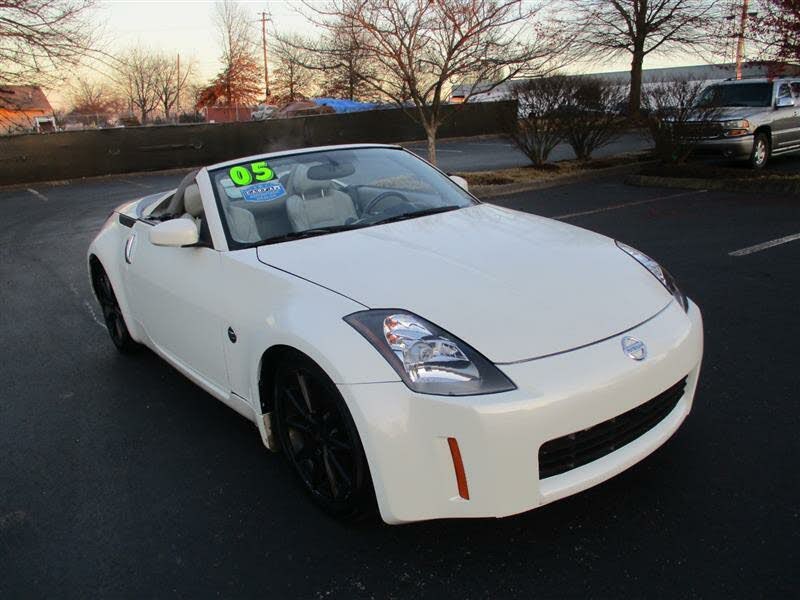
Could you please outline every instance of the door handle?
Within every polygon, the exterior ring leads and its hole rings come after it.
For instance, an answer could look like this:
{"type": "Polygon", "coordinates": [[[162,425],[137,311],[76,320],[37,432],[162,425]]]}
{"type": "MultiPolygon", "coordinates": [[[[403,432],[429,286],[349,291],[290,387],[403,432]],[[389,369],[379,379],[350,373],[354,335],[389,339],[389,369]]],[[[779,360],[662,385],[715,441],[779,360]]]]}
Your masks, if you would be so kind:
{"type": "Polygon", "coordinates": [[[136,233],[130,235],[126,241],[125,245],[124,254],[125,262],[128,264],[132,264],[132,257],[135,245],[136,233]]]}

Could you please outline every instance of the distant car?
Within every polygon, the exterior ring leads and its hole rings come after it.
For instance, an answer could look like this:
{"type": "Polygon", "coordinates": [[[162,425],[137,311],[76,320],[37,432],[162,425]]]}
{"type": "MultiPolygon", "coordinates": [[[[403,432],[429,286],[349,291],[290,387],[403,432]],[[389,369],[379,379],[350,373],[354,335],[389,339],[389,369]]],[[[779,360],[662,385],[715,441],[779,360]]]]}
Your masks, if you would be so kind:
{"type": "Polygon", "coordinates": [[[312,101],[300,100],[291,103],[279,110],[273,117],[280,118],[296,117],[328,114],[334,114],[335,110],[328,106],[322,105],[318,105],[312,101]]]}
{"type": "Polygon", "coordinates": [[[251,112],[251,120],[258,121],[262,121],[274,118],[279,110],[277,106],[273,105],[259,104],[255,111],[251,112]]]}
{"type": "Polygon", "coordinates": [[[698,105],[718,107],[720,113],[715,122],[710,125],[697,145],[697,152],[716,154],[730,158],[748,159],[752,168],[761,169],[766,165],[770,157],[800,151],[800,77],[792,78],[731,80],[714,84],[705,89],[698,105]]]}
{"type": "Polygon", "coordinates": [[[369,511],[375,502],[388,524],[447,517],[499,517],[529,510],[598,484],[638,462],[667,440],[690,412],[698,379],[703,343],[701,314],[665,269],[649,257],[621,242],[560,222],[481,203],[468,193],[463,178],[449,177],[406,150],[395,146],[355,145],[276,152],[208,166],[188,175],[178,188],[126,203],[112,213],[88,249],[88,271],[112,341],[124,353],[144,344],[202,388],[255,423],[267,448],[283,451],[302,485],[323,510],[344,518],[369,511]]]}

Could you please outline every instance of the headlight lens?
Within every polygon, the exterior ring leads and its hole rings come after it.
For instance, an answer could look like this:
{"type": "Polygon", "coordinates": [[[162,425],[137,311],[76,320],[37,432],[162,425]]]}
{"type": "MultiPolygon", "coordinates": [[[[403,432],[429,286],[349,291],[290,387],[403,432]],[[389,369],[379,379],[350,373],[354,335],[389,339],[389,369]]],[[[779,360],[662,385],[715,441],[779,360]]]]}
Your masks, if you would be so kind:
{"type": "Polygon", "coordinates": [[[750,125],[749,120],[730,120],[721,122],[721,126],[725,129],[749,129],[750,125]]]}
{"type": "Polygon", "coordinates": [[[680,290],[673,276],[663,267],[652,258],[640,251],[619,241],[616,241],[617,246],[626,253],[632,257],[655,276],[682,307],[688,313],[688,299],[680,290]]]}
{"type": "Polygon", "coordinates": [[[368,340],[387,360],[410,389],[419,393],[454,396],[488,394],[512,390],[517,388],[499,369],[466,343],[424,319],[406,311],[381,309],[363,311],[349,315],[343,318],[368,340]]]}

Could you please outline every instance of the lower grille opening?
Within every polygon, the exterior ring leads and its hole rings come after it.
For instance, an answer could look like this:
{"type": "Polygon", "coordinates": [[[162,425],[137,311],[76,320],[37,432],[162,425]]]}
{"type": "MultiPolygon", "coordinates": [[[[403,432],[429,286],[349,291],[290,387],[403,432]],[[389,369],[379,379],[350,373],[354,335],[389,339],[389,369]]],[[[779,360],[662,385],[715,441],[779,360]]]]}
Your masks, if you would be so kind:
{"type": "Polygon", "coordinates": [[[555,476],[589,463],[609,454],[633,441],[657,425],[673,410],[684,393],[687,380],[685,376],[681,381],[652,399],[639,406],[613,418],[581,431],[569,434],[547,442],[539,448],[539,479],[555,476]]]}

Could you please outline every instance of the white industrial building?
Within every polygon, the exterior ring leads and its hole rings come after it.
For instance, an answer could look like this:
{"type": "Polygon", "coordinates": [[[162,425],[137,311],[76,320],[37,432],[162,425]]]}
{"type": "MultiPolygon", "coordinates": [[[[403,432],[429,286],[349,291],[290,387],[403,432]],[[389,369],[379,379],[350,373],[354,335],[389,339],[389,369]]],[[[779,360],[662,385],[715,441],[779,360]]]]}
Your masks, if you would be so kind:
{"type": "MultiPolygon", "coordinates": [[[[665,81],[687,80],[704,82],[708,84],[736,77],[736,63],[716,64],[648,69],[643,70],[643,87],[665,81]]],[[[742,65],[742,78],[789,76],[800,76],[800,64],[768,62],[750,62],[742,65]]],[[[468,102],[492,102],[510,98],[510,90],[513,85],[526,79],[513,79],[499,85],[488,91],[480,91],[490,88],[491,84],[478,84],[468,102]]],[[[601,78],[626,86],[630,85],[630,70],[599,73],[592,73],[587,76],[601,78]]],[[[463,102],[473,84],[460,84],[452,87],[450,101],[456,103],[463,102]]]]}

